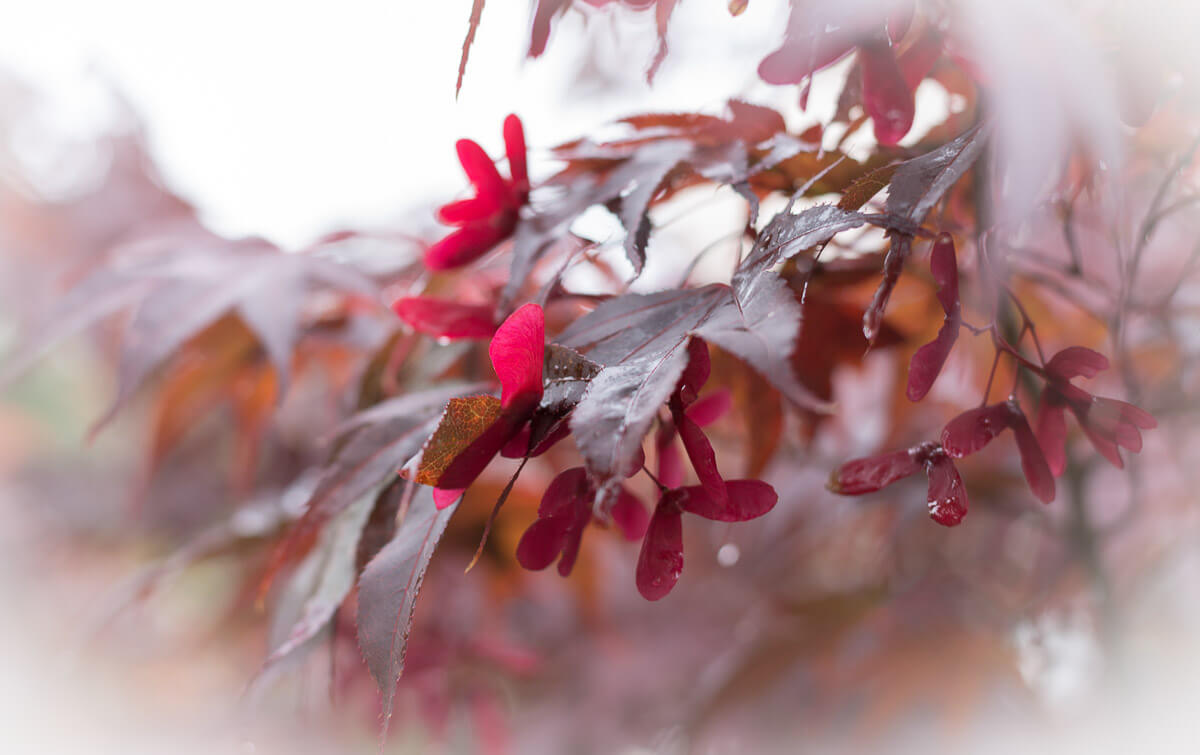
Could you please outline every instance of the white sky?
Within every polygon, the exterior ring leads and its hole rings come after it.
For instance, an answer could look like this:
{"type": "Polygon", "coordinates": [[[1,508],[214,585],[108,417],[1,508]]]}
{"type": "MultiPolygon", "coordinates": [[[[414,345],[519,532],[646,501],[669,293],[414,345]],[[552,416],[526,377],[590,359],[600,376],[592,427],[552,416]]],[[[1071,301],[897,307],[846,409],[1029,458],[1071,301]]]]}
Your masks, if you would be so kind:
{"type": "Polygon", "coordinates": [[[453,87],[471,0],[344,0],[336,4],[274,0],[207,0],[203,4],[141,0],[39,0],[11,4],[0,27],[0,63],[54,96],[66,131],[77,130],[95,118],[79,83],[91,67],[116,82],[147,121],[152,149],[172,185],[200,207],[207,222],[225,233],[264,235],[291,247],[338,226],[394,226],[409,206],[431,206],[462,190],[464,181],[454,156],[453,140],[466,135],[499,152],[502,116],[514,110],[525,118],[532,147],[545,147],[587,131],[619,115],[646,109],[718,108],[727,96],[742,93],[787,102],[795,93],[758,84],[753,72],[760,56],[776,44],[782,29],[782,0],[757,0],[744,15],[731,20],[723,0],[692,0],[672,22],[672,53],[652,91],[640,79],[654,42],[650,14],[635,14],[633,28],[618,35],[612,14],[594,15],[590,31],[620,65],[606,74],[621,84],[607,93],[574,85],[582,21],[578,13],[567,19],[543,60],[524,61],[529,6],[520,0],[491,0],[486,7],[461,98],[455,102],[453,87]]]}

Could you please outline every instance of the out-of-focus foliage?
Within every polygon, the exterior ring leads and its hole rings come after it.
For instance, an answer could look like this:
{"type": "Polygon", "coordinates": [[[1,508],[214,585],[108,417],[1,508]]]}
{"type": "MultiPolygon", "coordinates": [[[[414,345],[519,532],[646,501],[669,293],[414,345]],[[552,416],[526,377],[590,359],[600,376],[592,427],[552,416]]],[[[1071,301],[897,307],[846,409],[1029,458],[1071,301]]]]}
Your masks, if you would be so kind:
{"type": "MultiPolygon", "coordinates": [[[[851,752],[909,745],[915,727],[953,741],[999,707],[1034,719],[1050,710],[1053,662],[1082,686],[1111,677],[1147,622],[1141,593],[1160,565],[1194,543],[1197,240],[1196,101],[1170,60],[1159,60],[1135,84],[1105,73],[1105,57],[1128,51],[1109,17],[1075,18],[1056,3],[794,2],[783,38],[757,69],[766,84],[794,87],[804,108],[816,76],[842,77],[835,114],[823,121],[734,98],[712,113],[640,113],[526,159],[539,127],[510,116],[503,125],[508,178],[477,143],[460,140],[457,153],[474,195],[441,205],[437,218],[455,229],[439,240],[342,230],[299,250],[213,234],[155,173],[132,113],[94,146],[110,159],[87,191],[50,197],[24,176],[17,156],[4,153],[0,230],[11,312],[29,323],[2,369],[11,382],[68,337],[89,336],[89,382],[114,385],[93,433],[118,433],[127,452],[104,469],[67,467],[45,448],[10,463],[27,496],[77,500],[66,479],[105,491],[104,516],[67,506],[58,548],[97,549],[96,537],[156,552],[112,599],[99,639],[151,611],[170,581],[224,563],[223,593],[207,606],[212,627],[255,648],[249,700],[273,705],[315,677],[353,717],[409,742],[469,740],[485,751],[611,752],[629,746],[770,751],[797,740],[851,752]],[[690,195],[725,188],[743,215],[719,250],[706,238],[683,250],[661,243],[661,232],[690,195]],[[944,91],[947,107],[915,134],[921,87],[944,91]],[[1064,635],[1086,654],[1072,667],[1047,648],[1064,635]],[[593,237],[584,218],[607,212],[620,233],[593,237]],[[674,284],[642,287],[653,265],[672,271],[674,284]],[[1038,30],[1018,45],[1017,20],[1038,30]]],[[[569,14],[653,13],[657,44],[647,78],[667,59],[670,23],[689,3],[542,0],[532,6],[529,56],[539,57],[569,14]]],[[[487,29],[487,8],[475,1],[467,24],[459,86],[474,38],[487,29]]],[[[0,416],[6,437],[39,411],[28,398],[0,416]]],[[[15,88],[7,129],[30,117],[37,95],[15,88]]]]}

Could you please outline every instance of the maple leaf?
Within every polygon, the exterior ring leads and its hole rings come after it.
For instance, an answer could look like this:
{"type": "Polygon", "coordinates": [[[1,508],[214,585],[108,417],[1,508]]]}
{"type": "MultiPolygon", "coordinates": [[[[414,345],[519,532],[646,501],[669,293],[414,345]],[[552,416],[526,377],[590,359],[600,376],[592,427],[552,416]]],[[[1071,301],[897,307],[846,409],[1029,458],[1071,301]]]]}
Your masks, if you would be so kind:
{"type": "Polygon", "coordinates": [[[337,514],[321,532],[318,544],[311,550],[289,578],[273,608],[270,652],[260,672],[260,678],[282,660],[309,647],[329,624],[353,586],[357,576],[356,556],[365,524],[375,506],[375,500],[382,491],[378,488],[364,495],[357,501],[337,514]]]}
{"type": "Polygon", "coordinates": [[[715,284],[698,289],[672,290],[651,294],[630,294],[610,299],[568,327],[557,339],[602,366],[573,412],[570,426],[591,473],[604,493],[627,474],[658,411],[675,390],[688,364],[688,342],[694,336],[716,345],[747,362],[797,405],[818,409],[825,406],[797,381],[787,360],[799,328],[799,307],[786,283],[769,271],[758,275],[750,298],[738,297],[730,286],[715,284]]]}
{"type": "Polygon", "coordinates": [[[147,480],[156,472],[168,454],[191,429],[224,403],[230,405],[236,424],[235,449],[231,488],[242,493],[251,489],[263,441],[278,401],[279,381],[275,370],[266,359],[254,333],[236,316],[226,315],[193,337],[173,356],[153,397],[151,438],[145,464],[147,480]]]}
{"type": "MultiPolygon", "coordinates": [[[[545,346],[544,336],[545,320],[541,307],[532,303],[524,306],[508,317],[492,338],[488,352],[501,386],[501,397],[477,396],[451,401],[434,434],[425,446],[416,479],[447,491],[460,491],[468,487],[490,462],[533,418],[544,395],[543,377],[545,346]]],[[[442,501],[453,500],[447,495],[442,501]]]]}
{"type": "Polygon", "coordinates": [[[382,696],[381,740],[385,740],[393,711],[395,688],[404,668],[407,645],[417,597],[429,562],[457,505],[453,504],[439,509],[434,503],[431,488],[421,486],[413,496],[404,518],[392,540],[367,564],[358,582],[357,639],[368,668],[378,685],[382,696]]]}
{"type": "Polygon", "coordinates": [[[900,163],[891,163],[875,169],[858,178],[844,190],[838,202],[837,208],[848,211],[858,211],[880,191],[888,186],[900,163]]]}
{"type": "Polygon", "coordinates": [[[355,558],[355,573],[360,575],[365,567],[394,536],[397,525],[397,516],[403,504],[413,491],[411,483],[398,476],[385,485],[375,498],[357,544],[355,558]]]}
{"type": "Polygon", "coordinates": [[[304,514],[274,550],[260,586],[260,593],[265,591],[281,567],[332,518],[373,490],[395,479],[398,470],[405,466],[420,452],[432,433],[447,402],[479,388],[479,384],[460,384],[411,393],[381,403],[356,415],[343,426],[337,440],[336,449],[323,468],[315,488],[305,503],[304,514]]]}
{"type": "Polygon", "coordinates": [[[105,611],[105,617],[97,623],[102,626],[135,601],[150,596],[165,581],[201,561],[226,554],[249,545],[260,544],[282,532],[299,514],[299,504],[309,496],[315,481],[312,475],[302,475],[285,489],[263,489],[248,502],[238,507],[229,515],[193,534],[164,558],[142,569],[127,580],[115,591],[116,595],[105,611]]]}
{"type": "Polygon", "coordinates": [[[731,185],[758,202],[746,183],[804,149],[816,149],[788,136],[783,118],[772,109],[730,99],[725,117],[696,114],[647,114],[625,118],[620,122],[634,129],[630,137],[602,143],[580,140],[556,147],[555,156],[568,162],[566,167],[546,182],[545,188],[558,192],[551,202],[535,205],[522,216],[515,233],[510,278],[501,297],[502,304],[513,301],[537,262],[555,242],[565,238],[570,224],[591,206],[604,206],[616,215],[626,230],[624,250],[636,276],[644,268],[646,247],[652,229],[647,210],[681,188],[706,181],[731,185]]]}
{"type": "MultiPolygon", "coordinates": [[[[970,168],[981,154],[985,144],[983,127],[977,126],[964,134],[934,150],[901,164],[897,167],[890,183],[886,207],[889,214],[908,221],[914,225],[920,225],[933,207],[970,168]]],[[[911,251],[912,234],[893,230],[889,248],[883,263],[883,277],[872,302],[864,314],[863,329],[868,341],[873,343],[878,333],[883,312],[911,251]]]]}
{"type": "MultiPolygon", "coordinates": [[[[450,399],[435,430],[426,443],[419,469],[414,479],[421,484],[436,486],[449,467],[457,460],[481,467],[492,459],[496,450],[506,442],[509,438],[498,439],[509,431],[508,425],[496,424],[501,412],[501,404],[498,398],[488,395],[450,399]],[[476,455],[483,461],[475,462],[476,455]]],[[[459,489],[466,485],[447,489],[459,489]]]]}
{"type": "MultiPolygon", "coordinates": [[[[655,23],[658,40],[658,46],[646,72],[647,83],[652,83],[657,70],[667,55],[668,50],[666,36],[667,26],[678,0],[584,0],[589,6],[600,7],[620,3],[637,12],[655,8],[655,23]]],[[[572,4],[572,0],[538,0],[533,16],[531,37],[528,55],[532,58],[538,57],[544,52],[551,30],[553,16],[563,13],[572,4]]]]}
{"type": "Polygon", "coordinates": [[[124,329],[116,395],[104,415],[92,425],[93,434],[103,427],[155,370],[191,338],[226,315],[234,312],[249,327],[273,364],[280,384],[279,395],[286,389],[294,345],[302,330],[304,300],[311,290],[328,289],[357,296],[366,303],[378,300],[378,288],[370,279],[354,269],[309,253],[287,254],[264,240],[228,241],[197,228],[145,238],[126,246],[110,265],[85,278],[53,308],[44,326],[12,356],[0,380],[12,379],[65,337],[125,308],[135,310],[124,329]]]}
{"type": "MultiPolygon", "coordinates": [[[[861,366],[869,346],[861,330],[863,305],[839,296],[839,287],[844,281],[842,276],[833,276],[825,273],[824,268],[817,268],[811,276],[799,271],[790,278],[792,288],[804,291],[803,323],[791,360],[799,380],[820,399],[829,401],[834,399],[833,373],[839,365],[861,366]]],[[[902,342],[904,337],[885,321],[876,342],[876,348],[886,348],[902,342]]],[[[809,420],[813,423],[819,422],[823,415],[810,413],[809,420]]],[[[856,282],[855,278],[848,278],[848,282],[856,282]]]]}
{"type": "Polygon", "coordinates": [[[563,12],[570,6],[572,0],[537,0],[537,4],[534,10],[531,26],[531,34],[528,55],[531,59],[539,57],[544,53],[551,29],[551,22],[554,16],[563,12]]]}
{"type": "Polygon", "coordinates": [[[818,205],[794,214],[786,210],[775,215],[758,235],[750,251],[740,263],[734,277],[735,285],[740,281],[746,289],[765,271],[812,248],[824,245],[838,233],[863,226],[871,219],[868,215],[831,205],[818,205]]]}

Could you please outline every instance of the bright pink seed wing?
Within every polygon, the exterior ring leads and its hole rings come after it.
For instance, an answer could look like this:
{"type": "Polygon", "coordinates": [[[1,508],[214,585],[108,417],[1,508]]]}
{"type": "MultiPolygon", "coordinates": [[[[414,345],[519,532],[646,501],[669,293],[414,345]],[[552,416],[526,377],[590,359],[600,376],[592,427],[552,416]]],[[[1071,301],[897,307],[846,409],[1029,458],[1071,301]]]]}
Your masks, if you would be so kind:
{"type": "Polygon", "coordinates": [[[758,480],[732,480],[727,482],[728,500],[725,504],[720,504],[711,497],[702,486],[693,486],[682,489],[681,505],[684,511],[695,514],[714,521],[731,522],[747,521],[764,515],[774,507],[778,500],[778,496],[772,485],[758,480]]]}
{"type": "Polygon", "coordinates": [[[669,492],[659,503],[651,519],[645,535],[636,568],[636,583],[639,592],[645,599],[653,601],[663,598],[670,592],[678,580],[683,568],[683,552],[681,512],[669,492]]]}
{"type": "Polygon", "coordinates": [[[942,446],[951,457],[961,458],[979,451],[998,435],[1010,426],[1013,420],[1012,410],[1007,402],[999,403],[966,411],[954,418],[944,427],[941,438],[942,446]]]}
{"type": "Polygon", "coordinates": [[[523,306],[510,315],[497,330],[490,345],[489,353],[493,366],[501,384],[501,405],[504,410],[521,413],[532,412],[541,399],[543,392],[543,374],[545,321],[542,308],[534,302],[523,306]]]}
{"type": "Polygon", "coordinates": [[[460,226],[473,222],[485,220],[500,209],[494,198],[485,196],[477,196],[454,201],[441,206],[437,212],[437,220],[443,224],[460,226]]]}
{"type": "Polygon", "coordinates": [[[832,492],[843,495],[860,495],[877,491],[899,480],[915,474],[921,469],[921,464],[907,451],[899,451],[871,457],[853,460],[844,464],[833,472],[827,485],[832,492]]]}
{"type": "Polygon", "coordinates": [[[465,491],[465,489],[455,489],[433,488],[433,497],[436,509],[441,510],[446,508],[460,499],[465,491]]]}
{"type": "Polygon", "coordinates": [[[721,389],[705,395],[687,408],[686,413],[697,426],[704,427],[714,422],[727,413],[732,405],[732,393],[727,389],[721,389]]]}
{"type": "Polygon", "coordinates": [[[1048,391],[1044,391],[1036,421],[1036,436],[1053,476],[1059,476],[1064,472],[1066,465],[1066,454],[1065,449],[1067,434],[1065,407],[1048,391]]]}
{"type": "Polygon", "coordinates": [[[626,539],[630,541],[636,541],[644,538],[649,522],[650,516],[640,499],[635,495],[622,487],[619,491],[611,510],[611,514],[614,524],[626,539]]]}
{"type": "Polygon", "coordinates": [[[507,206],[516,206],[517,202],[509,185],[503,180],[491,158],[487,154],[476,142],[468,139],[460,139],[456,145],[458,156],[464,171],[475,188],[479,198],[496,207],[507,206]]]}
{"type": "Polygon", "coordinates": [[[968,511],[968,500],[966,491],[961,478],[951,459],[947,456],[937,455],[927,465],[926,469],[929,480],[927,500],[930,515],[933,520],[945,526],[953,526],[959,524],[968,511]]]}
{"type": "Polygon", "coordinates": [[[486,254],[501,241],[508,237],[512,229],[487,222],[480,222],[465,226],[429,246],[424,255],[424,264],[428,269],[438,271],[456,268],[470,263],[486,254]]]}
{"type": "Polygon", "coordinates": [[[859,49],[859,60],[862,76],[862,92],[864,109],[873,122],[876,140],[882,145],[895,145],[906,135],[911,128],[915,112],[913,93],[906,82],[896,59],[893,49],[885,37],[862,44],[859,49]]]}
{"type": "Polygon", "coordinates": [[[450,339],[482,339],[490,337],[494,329],[493,325],[492,310],[490,306],[462,304],[458,302],[428,297],[404,297],[393,303],[393,309],[397,315],[415,330],[436,337],[450,339]]]}
{"type": "Polygon", "coordinates": [[[1045,365],[1047,372],[1052,376],[1060,380],[1068,380],[1075,377],[1093,378],[1101,371],[1108,369],[1109,361],[1105,356],[1091,349],[1080,346],[1072,346],[1064,349],[1055,354],[1045,365]]]}
{"type": "Polygon", "coordinates": [[[521,120],[514,114],[510,114],[504,121],[503,131],[510,171],[515,190],[521,194],[528,191],[529,185],[526,160],[527,156],[525,137],[521,120]]]}
{"type": "Polygon", "coordinates": [[[707,494],[718,506],[724,506],[728,501],[725,483],[717,467],[715,453],[703,430],[683,412],[676,412],[676,427],[688,456],[700,482],[707,494]]]}
{"type": "Polygon", "coordinates": [[[1011,422],[1020,455],[1022,469],[1031,490],[1043,503],[1049,503],[1055,499],[1055,481],[1045,455],[1025,416],[1022,412],[1011,422]]]}

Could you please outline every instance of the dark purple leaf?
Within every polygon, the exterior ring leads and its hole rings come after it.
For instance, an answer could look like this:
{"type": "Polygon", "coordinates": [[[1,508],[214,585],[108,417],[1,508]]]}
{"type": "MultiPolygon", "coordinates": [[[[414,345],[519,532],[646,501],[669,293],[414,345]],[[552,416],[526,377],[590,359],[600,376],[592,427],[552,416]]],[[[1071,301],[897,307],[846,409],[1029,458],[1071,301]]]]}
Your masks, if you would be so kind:
{"type": "Polygon", "coordinates": [[[806,250],[823,245],[840,232],[860,227],[868,222],[868,217],[855,211],[845,210],[833,205],[816,205],[797,214],[782,212],[774,216],[767,224],[757,238],[750,252],[740,264],[733,284],[737,286],[739,280],[753,280],[763,271],[806,250]]]}
{"type": "Polygon", "coordinates": [[[339,513],[321,532],[320,540],[293,572],[274,607],[272,621],[271,651],[263,666],[263,672],[310,644],[327,626],[353,586],[357,575],[356,558],[363,529],[379,494],[373,490],[339,513]]]}
{"type": "Polygon", "coordinates": [[[931,151],[898,166],[889,186],[889,193],[886,205],[888,212],[905,218],[916,224],[922,223],[930,210],[945,194],[971,167],[982,152],[985,142],[982,128],[975,127],[957,138],[931,151]]]}
{"type": "Polygon", "coordinates": [[[769,282],[759,287],[759,294],[739,305],[728,286],[712,285],[700,289],[667,291],[649,295],[631,294],[608,300],[570,326],[559,338],[560,342],[580,351],[603,367],[593,380],[572,415],[571,428],[592,475],[606,492],[625,477],[657,412],[674,391],[688,363],[688,342],[693,334],[723,348],[746,361],[792,400],[806,407],[822,407],[795,378],[787,361],[799,327],[798,306],[789,288],[770,272],[758,277],[769,282]]]}
{"type": "MultiPolygon", "coordinates": [[[[982,152],[985,142],[982,128],[977,126],[954,140],[934,150],[899,165],[891,181],[886,206],[889,215],[906,220],[914,225],[921,224],[930,210],[970,168],[982,152]]],[[[911,251],[912,235],[893,230],[891,245],[884,259],[883,276],[872,302],[864,314],[863,329],[868,342],[873,343],[878,334],[884,310],[911,251]]]]}
{"type": "Polygon", "coordinates": [[[434,505],[430,488],[422,487],[415,494],[394,539],[367,565],[358,583],[358,606],[357,627],[358,643],[370,672],[375,679],[382,693],[383,718],[380,737],[385,739],[393,711],[395,688],[403,670],[408,638],[419,589],[430,560],[457,505],[438,510],[434,505]]]}
{"type": "Polygon", "coordinates": [[[397,476],[383,488],[376,497],[358,543],[355,560],[355,573],[360,574],[367,564],[394,536],[397,523],[396,518],[407,492],[413,483],[397,476]]]}
{"type": "Polygon", "coordinates": [[[310,537],[334,516],[374,489],[396,477],[399,471],[420,451],[434,429],[447,401],[476,387],[472,385],[454,385],[406,395],[380,404],[352,419],[345,429],[341,445],[326,465],[317,485],[306,505],[304,514],[272,556],[267,573],[273,573],[291,557],[296,546],[310,537]]]}

